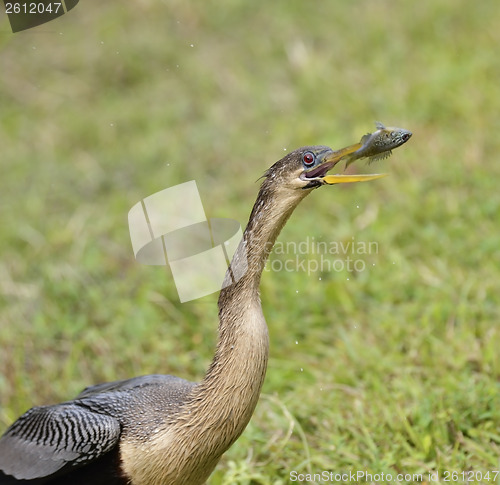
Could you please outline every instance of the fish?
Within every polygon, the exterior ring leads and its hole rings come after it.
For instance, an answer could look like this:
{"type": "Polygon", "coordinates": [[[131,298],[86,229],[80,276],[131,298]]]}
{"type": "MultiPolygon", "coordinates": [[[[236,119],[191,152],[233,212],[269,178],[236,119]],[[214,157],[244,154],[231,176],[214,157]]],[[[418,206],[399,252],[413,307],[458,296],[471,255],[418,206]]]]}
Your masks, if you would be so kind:
{"type": "Polygon", "coordinates": [[[387,158],[392,154],[392,150],[406,143],[412,137],[412,132],[405,129],[393,127],[387,127],[379,121],[375,123],[377,129],[375,132],[364,135],[359,142],[360,148],[342,158],[346,162],[345,169],[357,159],[368,158],[368,164],[373,162],[387,158]]]}

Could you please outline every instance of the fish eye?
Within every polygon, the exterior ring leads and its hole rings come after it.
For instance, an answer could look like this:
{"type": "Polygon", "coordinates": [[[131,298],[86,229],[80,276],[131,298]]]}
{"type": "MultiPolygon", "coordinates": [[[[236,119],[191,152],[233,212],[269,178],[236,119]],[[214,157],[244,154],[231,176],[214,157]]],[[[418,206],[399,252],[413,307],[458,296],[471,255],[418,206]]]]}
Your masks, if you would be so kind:
{"type": "Polygon", "coordinates": [[[315,160],[315,158],[314,154],[310,152],[306,152],[303,156],[303,160],[304,166],[309,167],[310,167],[314,164],[315,160]]]}

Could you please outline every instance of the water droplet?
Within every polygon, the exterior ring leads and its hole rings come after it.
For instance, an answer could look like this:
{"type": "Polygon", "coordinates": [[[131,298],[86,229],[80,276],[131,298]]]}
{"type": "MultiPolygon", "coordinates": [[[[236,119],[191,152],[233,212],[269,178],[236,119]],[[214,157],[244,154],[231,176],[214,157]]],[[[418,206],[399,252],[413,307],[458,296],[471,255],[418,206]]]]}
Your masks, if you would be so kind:
{"type": "Polygon", "coordinates": [[[355,206],[359,209],[359,205],[355,206]]]}
{"type": "Polygon", "coordinates": [[[295,344],[298,345],[298,341],[296,339],[295,344]]]}
{"type": "Polygon", "coordinates": [[[300,371],[303,372],[303,368],[300,368],[300,371]]]}

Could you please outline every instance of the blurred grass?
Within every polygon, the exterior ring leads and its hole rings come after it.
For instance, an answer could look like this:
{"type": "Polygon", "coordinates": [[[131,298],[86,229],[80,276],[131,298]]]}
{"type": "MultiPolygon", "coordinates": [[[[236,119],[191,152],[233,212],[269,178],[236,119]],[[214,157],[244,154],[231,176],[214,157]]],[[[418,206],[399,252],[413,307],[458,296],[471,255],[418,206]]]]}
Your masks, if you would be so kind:
{"type": "Polygon", "coordinates": [[[67,400],[88,384],[159,371],[198,380],[211,360],[216,334],[216,296],[180,305],[169,270],[135,264],[129,244],[127,210],[141,198],[169,186],[196,178],[208,216],[246,220],[258,187],[254,180],[287,150],[306,144],[328,144],[336,149],[358,140],[377,120],[411,129],[415,137],[389,160],[373,168],[392,174],[382,181],[350,187],[330,187],[314,193],[295,212],[279,241],[374,241],[378,246],[377,254],[361,255],[366,271],[266,272],[262,284],[262,299],[271,334],[271,357],[264,393],[251,424],[214,473],[210,484],[288,484],[291,470],[303,472],[366,470],[393,474],[498,469],[500,453],[499,343],[500,245],[499,137],[500,11],[495,1],[427,0],[418,3],[377,1],[315,3],[305,2],[143,2],[126,5],[116,3],[82,4],[61,19],[22,33],[12,34],[5,16],[0,18],[1,110],[0,141],[2,229],[0,240],[0,430],[32,405],[67,400]]]}

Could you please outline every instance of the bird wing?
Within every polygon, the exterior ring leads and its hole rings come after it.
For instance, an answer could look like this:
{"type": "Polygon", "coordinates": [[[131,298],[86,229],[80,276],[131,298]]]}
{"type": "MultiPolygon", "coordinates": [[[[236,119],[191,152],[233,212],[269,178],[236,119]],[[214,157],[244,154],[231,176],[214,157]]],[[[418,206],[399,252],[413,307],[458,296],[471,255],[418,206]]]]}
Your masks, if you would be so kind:
{"type": "Polygon", "coordinates": [[[148,375],[125,380],[95,385],[84,389],[74,400],[56,405],[31,408],[14,423],[0,439],[0,485],[3,484],[1,471],[18,479],[33,480],[45,477],[58,476],[97,460],[118,445],[122,431],[128,426],[128,432],[146,439],[159,425],[164,425],[165,419],[176,414],[196,384],[177,377],[166,375],[148,375]],[[141,415],[141,421],[137,421],[137,415],[141,415]]]}
{"type": "Polygon", "coordinates": [[[62,471],[82,466],[100,457],[115,447],[119,440],[121,429],[119,422],[113,417],[91,411],[72,402],[51,406],[33,407],[13,423],[0,440],[0,470],[18,479],[28,480],[60,474],[62,471]]]}

